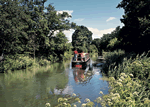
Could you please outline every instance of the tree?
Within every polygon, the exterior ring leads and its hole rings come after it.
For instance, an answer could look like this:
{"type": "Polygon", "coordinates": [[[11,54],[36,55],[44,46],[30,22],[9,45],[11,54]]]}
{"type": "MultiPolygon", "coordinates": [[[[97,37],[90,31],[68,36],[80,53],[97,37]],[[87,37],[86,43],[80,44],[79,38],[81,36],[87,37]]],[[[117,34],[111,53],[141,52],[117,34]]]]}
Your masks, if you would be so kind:
{"type": "Polygon", "coordinates": [[[149,39],[150,31],[150,1],[148,0],[123,0],[118,4],[117,8],[123,8],[125,12],[125,14],[121,20],[122,24],[123,22],[125,26],[121,29],[118,39],[121,40],[122,45],[123,45],[125,50],[128,51],[132,51],[139,52],[148,51],[150,48],[150,43],[148,37],[149,39]],[[139,48],[136,47],[145,47],[140,49],[139,48]]]}
{"type": "Polygon", "coordinates": [[[4,51],[7,53],[9,53],[11,52],[12,54],[19,53],[24,51],[24,48],[26,43],[27,37],[27,33],[25,32],[28,26],[26,23],[28,15],[27,15],[23,12],[22,11],[22,7],[20,6],[19,5],[18,1],[6,0],[8,1],[2,0],[0,2],[0,20],[1,24],[0,29],[0,46],[1,52],[4,51]]]}
{"type": "Polygon", "coordinates": [[[76,47],[81,46],[82,47],[83,46],[87,48],[89,44],[90,45],[92,41],[92,32],[88,30],[88,28],[84,26],[79,26],[77,27],[76,28],[76,29],[72,36],[72,43],[73,47],[76,47]]]}

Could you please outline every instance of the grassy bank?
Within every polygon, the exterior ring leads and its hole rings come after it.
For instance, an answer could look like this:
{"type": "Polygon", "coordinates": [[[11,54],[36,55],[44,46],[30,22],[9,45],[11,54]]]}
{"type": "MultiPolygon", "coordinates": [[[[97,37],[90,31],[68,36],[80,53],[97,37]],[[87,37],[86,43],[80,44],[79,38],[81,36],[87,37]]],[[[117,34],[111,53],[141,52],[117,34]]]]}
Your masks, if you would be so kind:
{"type": "MultiPolygon", "coordinates": [[[[15,72],[19,70],[25,70],[27,71],[33,68],[37,68],[36,69],[44,66],[45,67],[50,65],[61,60],[59,60],[58,56],[57,58],[52,56],[49,56],[52,58],[47,57],[49,58],[42,57],[33,59],[34,58],[29,56],[29,55],[22,54],[18,54],[14,56],[12,55],[8,55],[6,56],[4,61],[0,62],[0,72],[8,73],[9,72],[15,72]]],[[[71,58],[71,54],[73,54],[69,52],[65,52],[61,59],[62,59],[61,61],[65,61],[71,58]]]]}

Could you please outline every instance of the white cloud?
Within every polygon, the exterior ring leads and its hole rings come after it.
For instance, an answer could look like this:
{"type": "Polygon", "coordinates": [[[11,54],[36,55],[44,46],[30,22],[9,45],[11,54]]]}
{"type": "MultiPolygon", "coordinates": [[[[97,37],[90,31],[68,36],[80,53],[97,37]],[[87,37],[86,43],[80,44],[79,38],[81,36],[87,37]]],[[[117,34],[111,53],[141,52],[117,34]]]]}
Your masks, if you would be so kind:
{"type": "MultiPolygon", "coordinates": [[[[97,38],[101,38],[103,35],[104,34],[111,33],[114,29],[115,31],[115,28],[111,28],[102,30],[98,30],[97,28],[86,27],[93,33],[92,37],[93,39],[97,38]]],[[[73,29],[69,29],[71,30],[66,30],[62,32],[66,35],[67,39],[68,37],[69,42],[72,42],[72,34],[73,34],[75,30],[73,29]]],[[[54,37],[58,32],[60,31],[55,31],[54,33],[54,37]]]]}
{"type": "Polygon", "coordinates": [[[73,29],[69,29],[71,30],[66,30],[62,32],[65,34],[69,41],[70,43],[72,40],[72,34],[73,34],[75,30],[73,29]]]}
{"type": "MultiPolygon", "coordinates": [[[[64,12],[66,12],[70,15],[72,16],[73,10],[63,10],[61,11],[57,11],[56,15],[57,14],[59,13],[62,14],[64,12]]],[[[72,19],[70,18],[64,18],[67,19],[72,19]]]]}
{"type": "Polygon", "coordinates": [[[114,17],[110,17],[105,21],[107,22],[111,20],[117,19],[114,17]]]}
{"type": "MultiPolygon", "coordinates": [[[[64,30],[63,33],[65,34],[69,41],[70,43],[72,40],[72,34],[73,34],[75,30],[73,29],[69,29],[71,30],[64,30]]],[[[56,36],[57,33],[59,33],[59,30],[58,30],[56,31],[55,31],[53,36],[56,36]]]]}
{"type": "Polygon", "coordinates": [[[88,27],[89,30],[93,33],[92,37],[93,39],[96,38],[100,38],[104,35],[103,34],[111,33],[114,29],[115,31],[115,28],[111,28],[102,30],[97,30],[99,29],[95,28],[88,27]]]}
{"type": "Polygon", "coordinates": [[[83,21],[84,19],[85,18],[81,18],[77,19],[74,19],[74,21],[83,21]]]}
{"type": "Polygon", "coordinates": [[[63,12],[67,12],[68,14],[72,16],[73,10],[64,10],[60,11],[57,11],[57,15],[58,13],[62,14],[63,12]]]}

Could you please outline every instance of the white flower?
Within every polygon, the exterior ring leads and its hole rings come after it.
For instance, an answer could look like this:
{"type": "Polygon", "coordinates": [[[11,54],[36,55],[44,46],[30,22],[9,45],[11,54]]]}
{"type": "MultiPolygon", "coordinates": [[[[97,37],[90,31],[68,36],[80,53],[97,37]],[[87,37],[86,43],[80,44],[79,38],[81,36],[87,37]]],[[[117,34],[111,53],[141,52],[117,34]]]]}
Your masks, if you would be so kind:
{"type": "Polygon", "coordinates": [[[114,95],[119,98],[120,98],[120,97],[119,93],[115,93],[114,95]]]}
{"type": "Polygon", "coordinates": [[[102,99],[101,98],[101,97],[99,97],[96,99],[99,104],[102,99]]]}
{"type": "Polygon", "coordinates": [[[86,104],[84,102],[81,107],[86,107],[86,104]]]}
{"type": "Polygon", "coordinates": [[[113,77],[108,78],[111,80],[115,80],[115,78],[113,77]]]}
{"type": "Polygon", "coordinates": [[[73,107],[77,107],[74,103],[73,107]]]}
{"type": "Polygon", "coordinates": [[[118,98],[116,97],[112,97],[112,100],[116,100],[118,98]]]}
{"type": "Polygon", "coordinates": [[[119,78],[122,80],[126,79],[122,76],[119,78]]]}
{"type": "Polygon", "coordinates": [[[81,103],[80,99],[78,102],[79,103],[81,103]]]}
{"type": "Polygon", "coordinates": [[[108,102],[109,106],[110,105],[114,104],[112,102],[108,102]]]}
{"type": "Polygon", "coordinates": [[[50,103],[46,103],[45,105],[46,107],[50,107],[51,106],[50,103]]]}
{"type": "Polygon", "coordinates": [[[103,94],[102,90],[101,92],[100,90],[99,94],[103,94]]]}
{"type": "Polygon", "coordinates": [[[124,73],[119,74],[122,76],[127,75],[124,73]]]}
{"type": "Polygon", "coordinates": [[[133,74],[129,74],[129,76],[133,77],[133,74]]]}
{"type": "Polygon", "coordinates": [[[63,99],[66,101],[69,99],[65,98],[63,99]]]}
{"type": "Polygon", "coordinates": [[[75,97],[77,95],[74,93],[71,95],[75,97]]]}
{"type": "Polygon", "coordinates": [[[68,104],[64,103],[62,104],[66,105],[68,104]]]}
{"type": "Polygon", "coordinates": [[[120,79],[117,81],[122,82],[122,80],[120,79]]]}
{"type": "Polygon", "coordinates": [[[87,98],[83,101],[86,102],[90,102],[90,99],[87,98]]]}
{"type": "Polygon", "coordinates": [[[132,94],[138,96],[138,92],[137,93],[136,91],[132,94]]]}
{"type": "Polygon", "coordinates": [[[111,101],[112,100],[108,98],[107,101],[111,101]]]}
{"type": "Polygon", "coordinates": [[[122,83],[120,82],[116,82],[117,85],[122,86],[122,83]]]}
{"type": "Polygon", "coordinates": [[[119,74],[124,77],[126,77],[128,76],[124,73],[119,74]]]}

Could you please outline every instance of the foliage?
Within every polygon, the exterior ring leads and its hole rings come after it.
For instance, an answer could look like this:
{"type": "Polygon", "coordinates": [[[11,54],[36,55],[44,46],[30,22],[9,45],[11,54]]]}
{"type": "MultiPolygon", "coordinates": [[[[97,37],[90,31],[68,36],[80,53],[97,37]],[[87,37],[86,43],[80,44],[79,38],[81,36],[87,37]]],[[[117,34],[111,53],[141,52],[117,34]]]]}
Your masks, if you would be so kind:
{"type": "MultiPolygon", "coordinates": [[[[76,24],[72,22],[71,24],[68,19],[66,19],[71,17],[67,12],[63,12],[62,14],[58,13],[52,5],[50,3],[47,7],[43,6],[46,1],[46,0],[36,1],[32,1],[32,0],[28,1],[24,0],[19,1],[17,0],[10,0],[4,1],[6,0],[1,0],[0,3],[0,22],[2,22],[0,28],[0,53],[5,53],[6,58],[5,59],[5,67],[9,67],[9,62],[11,63],[14,55],[21,54],[26,54],[26,52],[29,52],[28,57],[34,58],[35,60],[36,56],[39,60],[41,56],[51,61],[51,63],[63,60],[64,53],[70,54],[70,52],[68,52],[72,45],[68,45],[68,41],[64,34],[62,33],[64,30],[68,30],[72,28],[76,29],[76,24]],[[59,33],[55,35],[54,34],[55,31],[58,31],[59,33]]],[[[16,67],[14,68],[19,69],[22,68],[22,65],[19,65],[18,68],[16,67]]],[[[42,65],[46,62],[42,61],[40,65],[42,65]]],[[[12,64],[10,65],[13,66],[17,66],[17,63],[16,65],[12,64]]]]}
{"type": "Polygon", "coordinates": [[[125,13],[122,18],[121,21],[125,25],[120,31],[118,38],[121,43],[122,48],[129,52],[133,51],[139,53],[144,53],[142,52],[146,51],[150,50],[150,44],[148,38],[149,38],[150,30],[150,6],[149,8],[150,3],[149,0],[142,0],[138,1],[132,0],[123,0],[118,4],[117,8],[123,8],[125,13]],[[145,47],[140,49],[136,47],[145,47]]]}
{"type": "Polygon", "coordinates": [[[87,48],[91,43],[92,41],[92,32],[88,30],[88,28],[84,26],[78,26],[74,33],[73,32],[72,39],[72,46],[76,48],[76,47],[81,46],[82,48],[82,46],[87,48]]]}
{"type": "Polygon", "coordinates": [[[33,59],[28,57],[29,56],[18,55],[20,56],[11,56],[7,57],[9,56],[6,57],[6,61],[4,61],[4,72],[5,72],[9,70],[13,70],[11,71],[23,69],[25,68],[33,65],[34,61],[33,59]]]}
{"type": "Polygon", "coordinates": [[[107,48],[111,50],[117,45],[121,42],[119,41],[118,40],[116,37],[110,40],[108,46],[107,44],[107,48]]]}
{"type": "MultiPolygon", "coordinates": [[[[78,99],[78,96],[74,93],[73,92],[72,96],[61,98],[63,97],[58,98],[58,105],[54,107],[80,107],[78,106],[85,107],[93,107],[94,105],[94,103],[89,100],[91,99],[86,98],[84,102],[85,102],[87,103],[80,104],[81,102],[79,97],[78,99]]],[[[52,105],[50,103],[46,103],[45,105],[46,107],[50,107],[52,105]]]]}
{"type": "MultiPolygon", "coordinates": [[[[118,81],[113,83],[111,79],[110,83],[112,82],[112,88],[111,90],[116,93],[116,92],[119,93],[120,97],[122,97],[122,99],[117,99],[120,101],[118,102],[111,102],[110,105],[118,106],[122,104],[123,104],[126,106],[130,104],[133,106],[137,106],[138,105],[142,106],[146,106],[149,102],[150,101],[145,99],[150,99],[150,97],[146,97],[149,96],[150,96],[150,86],[149,82],[150,78],[150,70],[149,66],[150,58],[146,56],[149,54],[148,52],[147,55],[144,53],[141,55],[140,56],[132,53],[124,55],[126,54],[123,53],[121,57],[119,54],[121,52],[118,52],[118,56],[115,52],[110,52],[105,55],[107,67],[105,64],[104,67],[105,68],[110,68],[108,69],[107,70],[107,75],[110,77],[115,77],[118,81]],[[137,93],[137,97],[135,99],[133,95],[131,95],[135,92],[137,93]],[[136,82],[141,86],[139,87],[138,87],[131,83],[135,83],[136,82]],[[130,74],[134,79],[130,79],[128,75],[130,74]],[[124,89],[123,87],[130,87],[124,89]],[[125,76],[123,77],[119,77],[123,75],[125,76]],[[109,61],[113,61],[111,62],[108,64],[109,61]],[[132,100],[129,102],[127,101],[132,100]],[[117,85],[117,83],[118,84],[118,88],[117,85]],[[127,96],[128,100],[126,98],[127,96]],[[120,62],[122,63],[117,63],[120,62]],[[124,74],[126,73],[127,75],[124,74]],[[122,83],[118,83],[119,82],[120,82],[122,83]],[[114,55],[115,54],[117,55],[114,55]],[[127,94],[128,93],[130,94],[127,94]]],[[[115,96],[110,96],[106,96],[107,98],[115,96]]],[[[106,98],[104,96],[104,98],[106,102],[106,98]]],[[[108,101],[107,102],[108,104],[108,101]]]]}
{"type": "Polygon", "coordinates": [[[143,83],[139,80],[135,78],[132,77],[135,75],[131,74],[128,74],[122,73],[118,76],[121,78],[117,79],[113,78],[115,77],[111,77],[110,76],[109,81],[111,87],[110,92],[108,95],[102,95],[104,96],[97,98],[99,99],[96,99],[97,102],[102,104],[104,106],[108,106],[106,105],[118,107],[123,106],[131,106],[135,107],[137,106],[141,107],[145,107],[149,106],[150,100],[150,98],[148,96],[150,93],[146,93],[146,91],[144,91],[146,88],[147,87],[141,84],[143,83]]]}
{"type": "Polygon", "coordinates": [[[90,53],[97,53],[98,51],[95,45],[94,46],[93,44],[89,46],[88,49],[90,53]]]}
{"type": "MultiPolygon", "coordinates": [[[[98,51],[99,52],[101,52],[100,43],[101,41],[102,40],[97,38],[91,41],[93,42],[91,44],[95,45],[98,51]]],[[[101,55],[103,53],[100,53],[98,54],[101,55]]]]}
{"type": "MultiPolygon", "coordinates": [[[[124,51],[122,50],[116,50],[112,52],[103,52],[103,56],[106,61],[106,62],[103,67],[102,72],[107,73],[105,74],[109,74],[108,70],[110,70],[110,71],[116,66],[122,63],[123,59],[125,56],[126,55],[124,51]]],[[[111,72],[110,73],[111,75],[111,72]]]]}

